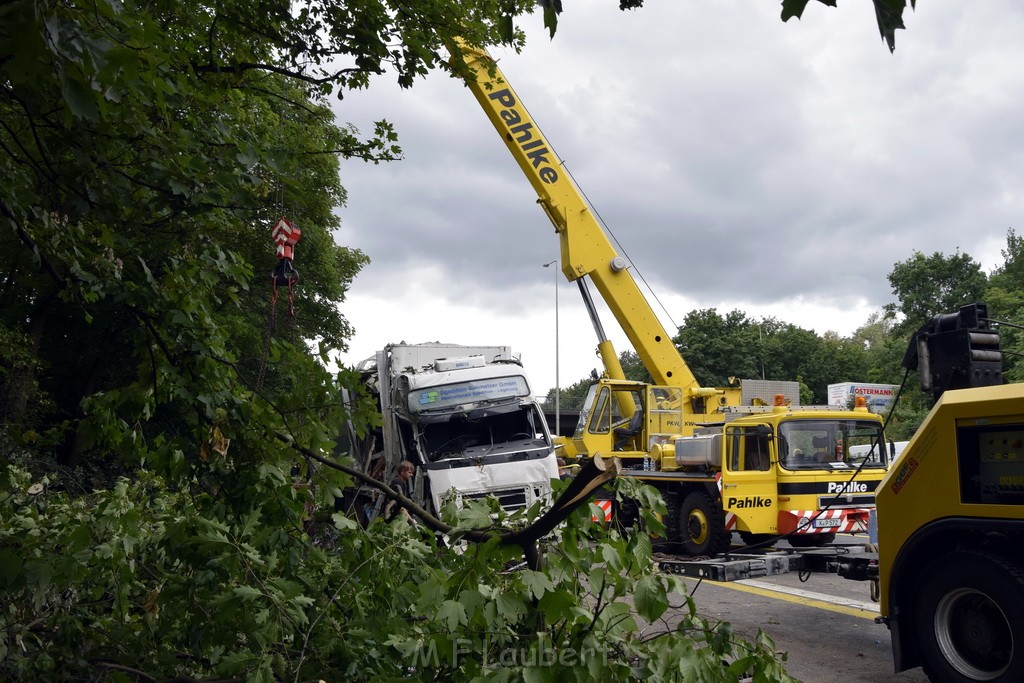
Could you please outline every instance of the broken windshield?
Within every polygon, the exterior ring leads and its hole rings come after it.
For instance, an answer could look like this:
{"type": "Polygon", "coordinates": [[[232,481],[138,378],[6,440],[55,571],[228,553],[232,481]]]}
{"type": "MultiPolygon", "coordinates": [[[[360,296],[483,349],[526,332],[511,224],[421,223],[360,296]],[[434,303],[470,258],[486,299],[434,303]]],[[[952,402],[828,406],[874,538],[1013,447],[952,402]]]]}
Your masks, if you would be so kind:
{"type": "Polygon", "coordinates": [[[543,426],[543,419],[536,405],[528,404],[500,409],[476,410],[452,414],[450,419],[422,424],[422,438],[428,461],[432,462],[441,459],[459,456],[468,451],[485,452],[531,446],[549,446],[547,434],[543,426]]]}
{"type": "Polygon", "coordinates": [[[879,445],[885,443],[882,437],[881,424],[866,420],[842,420],[828,419],[814,420],[802,419],[783,422],[779,428],[779,460],[784,468],[792,470],[806,470],[810,469],[829,470],[857,468],[866,457],[868,461],[863,466],[871,468],[884,468],[887,464],[886,449],[879,445]]]}

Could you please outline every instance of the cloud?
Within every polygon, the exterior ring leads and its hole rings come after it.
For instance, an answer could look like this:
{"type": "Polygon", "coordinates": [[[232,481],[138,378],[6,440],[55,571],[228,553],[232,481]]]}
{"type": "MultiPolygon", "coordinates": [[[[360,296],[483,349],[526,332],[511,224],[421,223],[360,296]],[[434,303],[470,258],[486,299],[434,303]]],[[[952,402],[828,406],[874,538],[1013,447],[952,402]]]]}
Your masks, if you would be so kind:
{"type": "MultiPolygon", "coordinates": [[[[1024,93],[1024,7],[1011,0],[969,4],[939,0],[908,13],[893,55],[880,40],[869,3],[841,2],[838,8],[810,5],[801,21],[780,22],[778,3],[703,2],[661,3],[623,14],[612,2],[568,7],[551,42],[536,17],[523,23],[530,38],[523,54],[495,49],[492,54],[640,275],[655,291],[648,297],[669,329],[693,308],[741,309],[753,317],[773,317],[817,330],[849,334],[892,298],[886,277],[894,263],[922,253],[965,251],[991,268],[1022,210],[1024,93]]],[[[386,117],[396,125],[405,154],[402,161],[380,166],[344,163],[341,178],[349,193],[337,241],[363,249],[374,262],[354,283],[345,311],[357,328],[351,358],[367,355],[383,340],[507,343],[521,338],[533,383],[542,391],[553,383],[553,283],[544,263],[558,256],[557,240],[529,185],[466,88],[438,71],[405,92],[382,80],[367,91],[348,95],[337,105],[338,120],[369,130],[372,121],[386,117]]],[[[562,384],[589,372],[595,338],[571,284],[560,287],[562,384]]],[[[628,347],[608,313],[602,321],[621,351],[628,347]]]]}

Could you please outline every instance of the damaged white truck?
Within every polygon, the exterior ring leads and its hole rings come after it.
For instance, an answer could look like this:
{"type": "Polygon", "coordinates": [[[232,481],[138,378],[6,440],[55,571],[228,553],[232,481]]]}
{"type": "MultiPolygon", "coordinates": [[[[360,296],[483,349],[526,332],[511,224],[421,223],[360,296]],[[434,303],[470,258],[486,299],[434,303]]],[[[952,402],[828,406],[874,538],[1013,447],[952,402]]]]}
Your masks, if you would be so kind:
{"type": "MultiPolygon", "coordinates": [[[[389,483],[400,461],[408,460],[417,467],[412,483],[413,500],[434,512],[450,499],[459,504],[466,500],[492,496],[508,511],[531,506],[535,501],[550,498],[551,480],[559,477],[555,451],[543,412],[533,394],[521,363],[508,346],[469,346],[439,343],[404,344],[391,344],[356,366],[370,390],[378,397],[383,426],[365,439],[354,441],[353,454],[367,473],[389,483]]],[[[364,486],[349,503],[364,523],[380,512],[380,501],[364,486]]]]}

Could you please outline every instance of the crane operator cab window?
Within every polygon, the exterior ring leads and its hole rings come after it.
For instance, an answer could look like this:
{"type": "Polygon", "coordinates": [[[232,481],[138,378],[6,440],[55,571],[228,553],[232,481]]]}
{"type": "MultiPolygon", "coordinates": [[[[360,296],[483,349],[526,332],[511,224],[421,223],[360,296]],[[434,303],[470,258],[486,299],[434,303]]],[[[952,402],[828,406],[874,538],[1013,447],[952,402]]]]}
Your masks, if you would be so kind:
{"type": "MultiPolygon", "coordinates": [[[[593,399],[587,420],[587,431],[591,434],[612,435],[614,450],[635,450],[634,440],[642,433],[644,425],[643,395],[640,390],[613,390],[606,386],[598,387],[598,393],[593,399]]],[[[581,426],[585,415],[581,415],[581,426]]]]}

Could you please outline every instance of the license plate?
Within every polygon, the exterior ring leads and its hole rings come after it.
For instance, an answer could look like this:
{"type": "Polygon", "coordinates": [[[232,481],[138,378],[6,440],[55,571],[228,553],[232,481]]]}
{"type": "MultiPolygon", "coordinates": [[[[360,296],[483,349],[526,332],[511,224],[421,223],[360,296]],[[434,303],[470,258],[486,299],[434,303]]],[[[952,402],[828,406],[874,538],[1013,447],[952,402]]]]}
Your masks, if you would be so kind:
{"type": "Polygon", "coordinates": [[[841,519],[835,518],[830,518],[826,519],[815,519],[813,523],[813,528],[833,528],[841,526],[841,519]]]}

